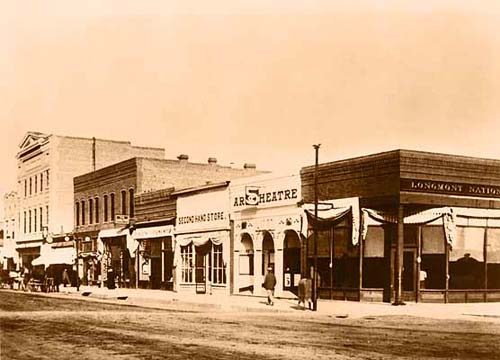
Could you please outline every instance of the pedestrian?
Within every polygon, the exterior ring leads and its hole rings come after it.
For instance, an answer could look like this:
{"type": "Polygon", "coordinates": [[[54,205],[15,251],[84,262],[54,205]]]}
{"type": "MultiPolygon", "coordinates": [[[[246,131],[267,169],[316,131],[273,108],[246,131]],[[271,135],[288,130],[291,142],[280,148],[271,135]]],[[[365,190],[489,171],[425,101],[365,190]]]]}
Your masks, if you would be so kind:
{"type": "Polygon", "coordinates": [[[69,277],[68,270],[66,269],[64,269],[62,276],[62,282],[65,288],[67,285],[71,285],[71,281],[69,277]]]}
{"type": "Polygon", "coordinates": [[[274,305],[274,301],[273,297],[274,289],[276,285],[276,280],[275,276],[272,271],[273,269],[272,267],[268,267],[268,272],[265,277],[264,281],[263,286],[266,290],[267,296],[267,304],[272,306],[274,305]]]}

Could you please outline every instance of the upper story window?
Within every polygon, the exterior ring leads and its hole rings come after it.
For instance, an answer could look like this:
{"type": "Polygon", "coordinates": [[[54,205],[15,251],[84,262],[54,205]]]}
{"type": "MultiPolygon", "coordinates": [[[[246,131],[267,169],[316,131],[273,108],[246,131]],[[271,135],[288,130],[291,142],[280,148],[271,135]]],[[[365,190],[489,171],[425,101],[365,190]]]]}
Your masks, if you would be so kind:
{"type": "Polygon", "coordinates": [[[127,213],[127,208],[126,195],[127,195],[125,190],[122,190],[121,193],[121,211],[122,215],[128,214],[127,213]]]}
{"type": "Polygon", "coordinates": [[[85,201],[82,200],[81,203],[81,224],[84,225],[85,225],[86,214],[85,213],[85,201]]]}
{"type": "Polygon", "coordinates": [[[46,222],[48,226],[49,223],[49,207],[47,204],[46,209],[46,222]]]}
{"type": "Polygon", "coordinates": [[[95,207],[95,223],[100,223],[99,210],[99,199],[97,196],[94,201],[95,207]]]}
{"type": "Polygon", "coordinates": [[[108,220],[109,213],[108,210],[108,195],[104,195],[104,205],[103,203],[104,208],[103,213],[104,211],[104,222],[107,222],[108,220]]]}
{"type": "Polygon", "coordinates": [[[27,197],[27,179],[25,179],[24,182],[24,196],[27,197]]]}
{"type": "Polygon", "coordinates": [[[47,168],[46,173],[46,185],[48,189],[49,186],[49,171],[47,168]]]}
{"type": "Polygon", "coordinates": [[[92,224],[94,219],[93,216],[93,199],[89,199],[88,201],[89,209],[89,224],[92,224]]]}
{"type": "Polygon", "coordinates": [[[40,222],[40,231],[44,230],[43,229],[43,210],[41,206],[39,209],[40,214],[39,212],[40,222]]]}
{"type": "Polygon", "coordinates": [[[28,233],[31,233],[31,229],[32,213],[30,209],[28,212],[29,217],[28,215],[28,233]]]}
{"type": "Polygon", "coordinates": [[[29,194],[31,197],[32,193],[32,179],[30,176],[29,181],[29,194]]]}
{"type": "Polygon", "coordinates": [[[129,192],[129,216],[132,217],[133,217],[135,212],[134,203],[134,189],[130,189],[129,192]]]}
{"type": "Polygon", "coordinates": [[[37,230],[37,210],[36,208],[32,211],[34,212],[33,217],[33,224],[34,226],[33,231],[36,232],[37,230]]]}
{"type": "Polygon", "coordinates": [[[111,209],[110,220],[113,221],[114,221],[115,217],[115,195],[116,194],[112,193],[110,195],[110,211],[111,209]]]}
{"type": "Polygon", "coordinates": [[[25,210],[24,212],[24,233],[28,232],[27,231],[27,214],[25,210]]]}
{"type": "Polygon", "coordinates": [[[43,173],[40,173],[40,192],[44,191],[43,190],[43,173]]]}
{"type": "Polygon", "coordinates": [[[75,210],[76,214],[75,212],[76,220],[76,226],[79,226],[80,224],[80,206],[79,202],[76,202],[75,205],[75,210]]]}
{"type": "Polygon", "coordinates": [[[34,192],[36,195],[38,188],[38,186],[37,175],[35,175],[34,180],[34,192]]]}

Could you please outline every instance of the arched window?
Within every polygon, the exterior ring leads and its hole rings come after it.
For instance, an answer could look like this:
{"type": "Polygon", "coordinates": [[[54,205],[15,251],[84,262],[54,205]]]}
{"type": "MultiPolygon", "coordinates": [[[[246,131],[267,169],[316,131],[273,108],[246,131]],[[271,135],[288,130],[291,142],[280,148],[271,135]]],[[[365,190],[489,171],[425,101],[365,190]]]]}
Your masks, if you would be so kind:
{"type": "Polygon", "coordinates": [[[133,217],[135,212],[134,203],[134,189],[130,189],[129,192],[129,216],[132,217],[133,217]]]}
{"type": "Polygon", "coordinates": [[[104,222],[107,222],[108,220],[109,213],[108,210],[108,195],[104,195],[104,222]]]}
{"type": "Polygon", "coordinates": [[[100,198],[96,197],[94,202],[95,206],[95,223],[100,223],[99,204],[99,199],[100,198]]]}
{"type": "Polygon", "coordinates": [[[86,219],[85,212],[85,201],[82,200],[81,203],[81,224],[84,225],[85,225],[85,217],[86,219]]]}
{"type": "Polygon", "coordinates": [[[114,221],[115,217],[115,195],[116,194],[112,193],[110,195],[110,208],[111,212],[110,217],[110,221],[114,221]]]}
{"type": "Polygon", "coordinates": [[[76,202],[75,205],[75,210],[76,222],[76,226],[79,226],[80,224],[80,206],[79,202],[76,202]]]}
{"type": "Polygon", "coordinates": [[[122,215],[126,215],[127,213],[127,205],[126,198],[127,194],[125,190],[122,190],[121,193],[121,213],[122,215]]]}
{"type": "Polygon", "coordinates": [[[92,224],[94,219],[93,214],[94,207],[93,206],[93,199],[90,199],[88,200],[89,204],[89,224],[92,224]]]}

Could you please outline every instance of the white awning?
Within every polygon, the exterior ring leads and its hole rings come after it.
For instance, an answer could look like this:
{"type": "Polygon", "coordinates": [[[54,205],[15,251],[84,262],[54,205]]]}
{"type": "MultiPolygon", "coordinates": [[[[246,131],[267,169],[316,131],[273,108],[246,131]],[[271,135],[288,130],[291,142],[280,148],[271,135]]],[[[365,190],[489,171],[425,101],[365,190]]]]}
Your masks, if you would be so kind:
{"type": "Polygon", "coordinates": [[[113,237],[124,236],[128,235],[128,228],[112,228],[114,229],[110,229],[100,230],[98,236],[100,238],[108,238],[113,237]]]}
{"type": "Polygon", "coordinates": [[[75,248],[71,247],[65,247],[63,248],[54,248],[38,257],[32,260],[32,265],[35,266],[41,265],[48,266],[56,264],[63,264],[72,265],[75,260],[76,252],[75,248]]]}
{"type": "Polygon", "coordinates": [[[200,246],[206,244],[209,240],[215,245],[220,245],[223,241],[229,237],[229,231],[213,231],[213,232],[190,234],[176,235],[176,243],[180,246],[184,246],[188,245],[192,243],[196,246],[200,246]]]}

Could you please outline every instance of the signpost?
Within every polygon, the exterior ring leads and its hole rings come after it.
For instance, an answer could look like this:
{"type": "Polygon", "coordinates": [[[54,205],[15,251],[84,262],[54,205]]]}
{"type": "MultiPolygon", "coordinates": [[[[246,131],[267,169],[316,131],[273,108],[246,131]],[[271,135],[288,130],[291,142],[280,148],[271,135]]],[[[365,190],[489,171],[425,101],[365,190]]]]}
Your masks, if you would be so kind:
{"type": "Polygon", "coordinates": [[[318,169],[319,149],[321,144],[313,145],[315,152],[315,165],[314,188],[314,213],[315,219],[313,228],[314,240],[314,261],[313,284],[313,311],[317,311],[318,285],[318,276],[317,272],[318,264],[318,253],[317,244],[318,236],[317,232],[318,204],[318,169]]]}

